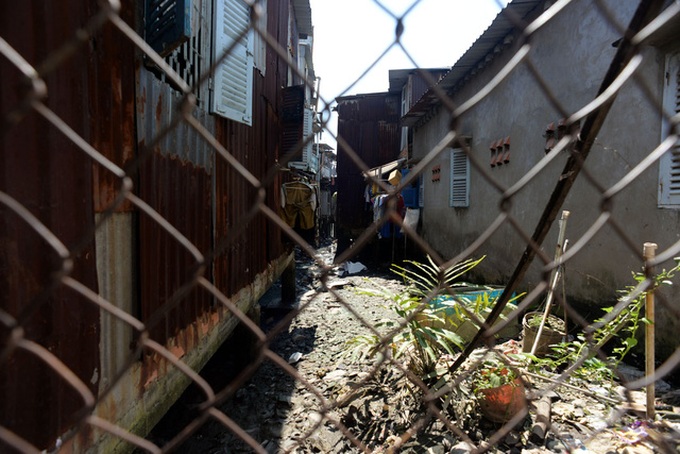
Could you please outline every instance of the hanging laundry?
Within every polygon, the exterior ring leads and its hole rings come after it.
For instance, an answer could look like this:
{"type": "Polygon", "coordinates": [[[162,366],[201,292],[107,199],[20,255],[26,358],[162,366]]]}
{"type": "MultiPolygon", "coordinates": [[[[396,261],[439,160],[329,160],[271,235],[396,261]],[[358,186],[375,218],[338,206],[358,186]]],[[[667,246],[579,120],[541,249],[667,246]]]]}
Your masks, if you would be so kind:
{"type": "Polygon", "coordinates": [[[316,192],[310,184],[300,181],[293,181],[295,182],[284,183],[281,188],[281,198],[282,218],[291,228],[311,229],[315,227],[317,202],[316,192]]]}

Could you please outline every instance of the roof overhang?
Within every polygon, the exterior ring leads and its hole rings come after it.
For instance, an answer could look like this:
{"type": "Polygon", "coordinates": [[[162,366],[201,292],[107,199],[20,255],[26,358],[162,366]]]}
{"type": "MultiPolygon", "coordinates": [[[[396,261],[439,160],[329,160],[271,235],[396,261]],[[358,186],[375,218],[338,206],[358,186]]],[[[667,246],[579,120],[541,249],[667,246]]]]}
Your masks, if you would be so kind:
{"type": "Polygon", "coordinates": [[[543,0],[513,0],[498,14],[491,24],[463,55],[442,78],[435,88],[430,88],[412,107],[406,115],[402,117],[402,126],[414,126],[435,107],[441,104],[438,93],[451,93],[456,86],[472,73],[481,69],[492,59],[487,56],[492,56],[511,44],[515,33],[519,32],[518,24],[522,24],[525,20],[543,0]]]}
{"type": "Polygon", "coordinates": [[[296,17],[298,28],[299,33],[305,34],[310,36],[313,35],[312,17],[310,4],[309,0],[293,0],[292,2],[296,17]]]}
{"type": "Polygon", "coordinates": [[[381,179],[383,175],[387,174],[395,169],[399,169],[406,160],[405,158],[400,158],[400,159],[393,161],[387,163],[370,169],[363,172],[363,175],[368,178],[369,177],[381,179]]]}

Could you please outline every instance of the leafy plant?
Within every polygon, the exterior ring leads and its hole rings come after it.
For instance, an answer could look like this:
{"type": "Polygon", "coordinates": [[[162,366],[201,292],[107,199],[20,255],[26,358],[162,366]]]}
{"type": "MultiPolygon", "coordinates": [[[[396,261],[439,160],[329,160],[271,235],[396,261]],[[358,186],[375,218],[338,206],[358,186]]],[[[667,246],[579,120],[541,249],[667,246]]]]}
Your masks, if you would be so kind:
{"type": "Polygon", "coordinates": [[[470,312],[482,319],[484,314],[495,304],[495,298],[491,298],[488,293],[489,287],[475,286],[458,280],[480,263],[485,258],[463,260],[442,271],[429,256],[428,263],[408,261],[410,268],[394,265],[390,268],[394,273],[402,278],[407,285],[406,291],[399,293],[393,293],[386,289],[363,288],[358,290],[360,293],[381,298],[386,302],[386,306],[395,312],[400,318],[400,323],[388,320],[377,323],[374,327],[381,331],[381,335],[371,334],[357,336],[349,341],[351,352],[354,356],[372,357],[386,348],[394,359],[404,358],[413,372],[426,379],[432,379],[438,376],[436,366],[442,354],[454,354],[456,350],[463,350],[466,341],[455,331],[457,324],[470,319],[470,312]],[[476,295],[474,301],[462,293],[456,293],[452,298],[449,294],[452,289],[463,288],[483,291],[476,295]]]}
{"type": "Polygon", "coordinates": [[[474,260],[470,259],[455,264],[441,272],[429,256],[427,264],[408,260],[414,269],[393,265],[391,269],[396,274],[404,279],[408,286],[407,291],[400,293],[393,293],[386,289],[358,289],[360,293],[381,298],[387,302],[386,306],[393,310],[400,318],[400,323],[389,320],[377,323],[375,328],[386,332],[380,336],[373,334],[358,336],[349,341],[354,355],[372,357],[385,347],[394,359],[405,358],[411,370],[425,379],[431,379],[437,377],[436,366],[441,354],[454,354],[455,350],[464,348],[464,340],[453,331],[447,328],[447,312],[456,306],[456,301],[442,300],[433,305],[431,299],[445,292],[448,288],[466,285],[455,281],[480,263],[484,257],[474,260]]]}
{"type": "Polygon", "coordinates": [[[475,259],[468,259],[455,264],[441,272],[439,268],[434,262],[431,257],[427,256],[428,263],[423,263],[406,259],[405,263],[412,265],[415,269],[408,268],[393,264],[391,270],[403,279],[405,283],[409,285],[409,291],[413,296],[427,297],[431,297],[445,293],[447,288],[466,287],[470,287],[469,283],[455,281],[471,270],[484,260],[485,256],[475,259]]]}
{"type": "Polygon", "coordinates": [[[496,388],[506,384],[513,384],[518,377],[516,373],[506,365],[498,361],[485,361],[483,365],[472,374],[473,389],[475,394],[479,394],[480,391],[484,389],[496,388]]]}
{"type": "MultiPolygon", "coordinates": [[[[470,259],[456,263],[442,272],[428,255],[426,263],[414,261],[405,261],[412,266],[407,268],[396,265],[392,265],[392,271],[403,279],[408,286],[408,290],[412,295],[424,298],[432,298],[432,305],[437,306],[442,310],[443,321],[446,325],[456,327],[455,331],[468,341],[474,336],[484,320],[496,303],[497,297],[493,296],[493,291],[498,290],[490,286],[473,284],[458,280],[484,260],[486,256],[476,259],[470,259]]],[[[523,293],[511,298],[499,318],[504,321],[507,314],[516,309],[515,301],[522,297],[523,293]]]]}
{"type": "Polygon", "coordinates": [[[384,348],[388,349],[390,355],[395,359],[405,358],[411,370],[424,378],[430,378],[434,376],[437,361],[442,354],[454,354],[454,350],[463,348],[463,340],[454,332],[442,327],[443,315],[442,308],[432,308],[424,301],[407,293],[396,294],[384,289],[360,289],[359,293],[382,298],[387,302],[386,306],[396,312],[401,317],[401,323],[390,320],[381,321],[375,324],[376,329],[384,332],[380,336],[373,334],[357,336],[349,341],[353,353],[361,356],[372,357],[384,348]]]}
{"type": "MultiPolygon", "coordinates": [[[[565,322],[561,319],[551,314],[548,314],[548,318],[547,316],[544,323],[544,329],[549,329],[556,332],[565,333],[566,331],[566,327],[565,322]]],[[[539,328],[543,319],[544,314],[540,312],[535,313],[527,314],[526,320],[527,326],[535,329],[539,328]]]]}
{"type": "Polygon", "coordinates": [[[555,353],[554,357],[550,359],[531,357],[532,362],[537,366],[554,370],[564,365],[574,364],[582,358],[582,364],[574,371],[575,375],[588,380],[596,380],[611,379],[613,375],[612,371],[637,344],[637,331],[641,325],[649,322],[644,316],[642,311],[646,301],[646,292],[653,290],[663,285],[673,285],[671,280],[680,267],[680,259],[676,258],[676,265],[669,270],[663,270],[658,274],[652,277],[647,287],[646,277],[642,272],[633,273],[633,278],[638,284],[628,286],[617,292],[621,294],[616,305],[602,309],[605,315],[597,320],[572,341],[560,343],[551,347],[555,353]],[[612,340],[616,340],[617,344],[611,351],[611,355],[605,361],[594,355],[612,340]]]}

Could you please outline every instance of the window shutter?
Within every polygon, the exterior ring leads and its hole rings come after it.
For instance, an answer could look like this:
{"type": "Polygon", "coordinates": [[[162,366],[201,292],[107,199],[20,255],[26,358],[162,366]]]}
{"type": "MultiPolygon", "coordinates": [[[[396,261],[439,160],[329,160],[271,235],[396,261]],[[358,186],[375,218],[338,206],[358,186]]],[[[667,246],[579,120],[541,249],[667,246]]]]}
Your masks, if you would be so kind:
{"type": "MultiPolygon", "coordinates": [[[[660,160],[659,207],[667,207],[680,208],[680,141],[676,141],[674,145],[660,160]]],[[[680,114],[680,54],[676,54],[668,59],[667,70],[666,84],[664,92],[664,111],[674,115],[680,114]]],[[[670,133],[668,121],[664,117],[664,136],[662,140],[670,133]]]]}
{"type": "Polygon", "coordinates": [[[469,160],[467,154],[461,149],[453,149],[451,152],[451,177],[450,206],[455,207],[469,207],[469,160]]]}
{"type": "Polygon", "coordinates": [[[303,134],[302,141],[306,141],[303,147],[303,161],[310,165],[313,168],[317,168],[314,166],[315,162],[315,157],[313,153],[313,140],[311,137],[313,134],[313,115],[314,113],[312,109],[305,107],[304,110],[303,127],[302,132],[303,134]]]}
{"type": "MultiPolygon", "coordinates": [[[[303,133],[304,113],[304,86],[300,85],[283,88],[283,99],[281,112],[282,122],[282,151],[284,155],[291,153],[298,147],[303,133]]],[[[295,160],[302,159],[298,156],[291,157],[295,160]]]]}
{"type": "Polygon", "coordinates": [[[157,52],[163,57],[165,57],[191,37],[191,0],[147,0],[145,4],[145,30],[147,43],[157,52]]]}
{"type": "Polygon", "coordinates": [[[249,28],[249,6],[242,0],[216,0],[213,28],[214,32],[214,40],[213,55],[214,61],[220,59],[233,43],[236,43],[229,53],[215,69],[215,78],[211,104],[212,112],[227,118],[250,125],[252,124],[252,84],[253,72],[252,29],[239,39],[239,35],[249,28]]]}

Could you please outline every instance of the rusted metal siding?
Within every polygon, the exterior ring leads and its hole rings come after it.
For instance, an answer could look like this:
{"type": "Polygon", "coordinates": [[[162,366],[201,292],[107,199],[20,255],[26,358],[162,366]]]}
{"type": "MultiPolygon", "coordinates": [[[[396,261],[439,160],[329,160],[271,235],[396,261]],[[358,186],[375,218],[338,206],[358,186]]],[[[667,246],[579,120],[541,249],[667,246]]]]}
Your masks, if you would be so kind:
{"type": "Polygon", "coordinates": [[[429,78],[427,78],[423,75],[416,71],[411,79],[411,101],[414,105],[427,91],[432,85],[428,79],[430,79],[437,83],[440,77],[443,77],[446,72],[445,70],[428,70],[429,78]]]}
{"type": "MultiPolygon", "coordinates": [[[[113,26],[106,26],[97,32],[92,42],[96,47],[92,53],[87,70],[88,84],[94,95],[88,97],[88,107],[91,117],[89,122],[89,143],[115,165],[124,168],[135,158],[136,141],[135,137],[136,131],[135,122],[130,120],[135,116],[135,49],[133,44],[126,40],[121,40],[113,26]]],[[[111,209],[117,212],[132,212],[132,205],[126,201],[116,200],[121,190],[121,179],[99,165],[93,165],[95,210],[98,214],[111,209]]],[[[120,14],[127,23],[134,26],[135,19],[133,8],[123,8],[120,14]]]]}
{"type": "Polygon", "coordinates": [[[372,221],[371,212],[366,209],[364,201],[364,191],[366,183],[362,174],[363,169],[358,167],[348,155],[343,142],[347,143],[369,168],[397,159],[399,152],[401,130],[399,125],[401,94],[377,93],[338,98],[338,135],[342,140],[338,140],[337,177],[337,193],[338,253],[342,253],[350,245],[351,239],[356,236],[354,232],[364,230],[372,221]]]}
{"type": "MultiPolygon", "coordinates": [[[[22,203],[69,248],[73,249],[74,269],[69,275],[96,291],[97,287],[91,231],[93,227],[92,162],[58,130],[31,111],[18,123],[3,131],[0,137],[0,189],[22,203]]],[[[53,275],[61,266],[61,262],[38,235],[8,209],[0,209],[0,307],[23,325],[25,337],[46,347],[94,391],[96,387],[91,378],[99,363],[98,346],[99,309],[61,286],[53,287],[53,275]]],[[[82,408],[83,402],[63,380],[35,356],[16,350],[0,364],[0,419],[5,426],[44,448],[73,422],[74,413],[82,408]]],[[[80,1],[50,2],[26,1],[0,7],[0,28],[3,38],[32,64],[37,65],[73,35],[75,30],[86,22],[91,4],[80,1]]],[[[49,95],[44,103],[79,134],[88,137],[87,101],[91,93],[85,70],[92,52],[87,47],[44,77],[49,95]]],[[[4,79],[0,87],[0,119],[4,117],[24,93],[19,75],[5,59],[0,59],[0,73],[4,79]]],[[[0,347],[9,333],[3,323],[0,327],[0,347]]]]}
{"type": "MultiPolygon", "coordinates": [[[[161,343],[174,336],[210,308],[211,298],[204,292],[192,290],[178,299],[171,300],[180,289],[193,281],[197,266],[196,260],[184,246],[154,220],[144,214],[139,215],[139,238],[141,309],[142,320],[146,322],[152,338],[161,343]],[[167,312],[161,316],[157,314],[168,305],[167,312]]],[[[201,252],[208,253],[211,248],[211,218],[212,206],[211,176],[202,168],[189,161],[157,153],[153,153],[140,170],[139,196],[169,222],[201,252]]],[[[206,278],[211,279],[209,267],[206,278]]]]}
{"type": "MultiPolygon", "coordinates": [[[[259,213],[250,221],[244,217],[254,206],[258,192],[220,157],[195,130],[182,122],[158,142],[154,140],[176,113],[177,94],[143,66],[137,50],[108,23],[66,62],[61,62],[46,79],[49,91],[48,106],[95,149],[124,170],[135,181],[134,193],[167,220],[202,253],[218,252],[203,273],[228,297],[253,284],[255,277],[269,274],[268,270],[285,252],[279,228],[259,213]]],[[[97,265],[105,268],[115,254],[96,262],[95,247],[103,253],[119,247],[129,248],[129,271],[137,287],[132,314],[149,324],[152,339],[162,343],[174,338],[179,351],[188,351],[198,343],[182,333],[198,333],[201,316],[215,311],[213,297],[193,287],[161,316],[156,315],[183,284],[192,282],[196,261],[171,234],[128,202],[112,205],[120,190],[120,179],[91,161],[59,131],[32,113],[0,138],[0,189],[20,201],[74,252],[75,269],[70,275],[97,293],[97,265]],[[104,214],[130,227],[131,234],[110,229],[107,234],[93,234],[95,218],[104,214]]],[[[51,276],[59,265],[56,254],[45,253],[46,243],[11,212],[0,208],[0,290],[2,310],[20,319],[27,336],[48,348],[97,393],[101,369],[115,370],[114,365],[100,366],[100,308],[60,287],[51,288],[51,276]]],[[[277,211],[281,174],[274,171],[281,152],[281,87],[287,86],[287,61],[269,49],[265,74],[254,73],[253,127],[247,126],[207,114],[207,83],[193,114],[204,127],[255,176],[264,182],[267,207],[277,211]]],[[[0,417],[4,426],[45,449],[73,423],[73,413],[83,408],[81,400],[54,371],[27,355],[14,352],[0,367],[0,417]]],[[[0,8],[1,36],[36,65],[65,41],[99,9],[96,0],[66,0],[57,4],[29,1],[0,8]]],[[[0,59],[0,107],[2,115],[19,103],[20,76],[4,59],[0,59]]],[[[268,29],[284,48],[287,44],[289,1],[268,0],[268,29]]],[[[142,2],[124,1],[121,17],[137,31],[142,2]]],[[[152,377],[155,365],[142,363],[144,377],[152,377]]],[[[110,269],[101,269],[99,275],[115,281],[110,269]]],[[[0,341],[10,334],[4,324],[0,328],[0,341]]]]}
{"type": "MultiPolygon", "coordinates": [[[[178,107],[182,101],[180,94],[141,63],[136,70],[137,177],[138,195],[175,228],[203,254],[209,254],[213,247],[214,208],[213,189],[215,150],[196,130],[184,122],[178,122],[165,136],[160,133],[180,115],[178,107]]],[[[162,344],[196,321],[198,317],[211,310],[213,300],[206,292],[193,289],[197,265],[195,258],[178,240],[148,215],[140,212],[138,216],[139,292],[138,314],[148,326],[152,338],[162,344]]],[[[215,117],[207,113],[207,88],[199,87],[196,93],[199,102],[192,114],[210,134],[215,132],[215,117]]],[[[196,2],[202,14],[195,19],[194,33],[204,34],[198,41],[205,44],[198,52],[209,55],[207,44],[209,18],[205,2],[196,2]]],[[[203,276],[212,281],[212,267],[208,263],[203,276]]],[[[207,71],[209,61],[203,61],[199,72],[207,71]]],[[[189,350],[189,345],[179,345],[184,352],[189,350]]]]}
{"type": "MultiPolygon", "coordinates": [[[[264,270],[271,261],[283,253],[280,230],[261,214],[256,214],[252,220],[247,220],[257,200],[258,191],[237,171],[221,159],[217,159],[215,168],[216,194],[216,234],[215,243],[220,253],[215,260],[215,284],[228,295],[232,295],[250,283],[256,275],[264,270]],[[234,239],[234,231],[239,233],[234,239]]],[[[229,121],[218,121],[216,135],[230,153],[252,174],[262,181],[275,166],[282,132],[280,115],[273,115],[272,104],[265,96],[256,96],[253,112],[253,127],[229,121]]],[[[268,207],[277,211],[278,191],[278,176],[274,176],[274,180],[266,185],[268,207]]],[[[263,93],[264,81],[260,76],[255,75],[254,93],[263,93]]],[[[277,73],[268,71],[273,77],[277,73]]]]}

